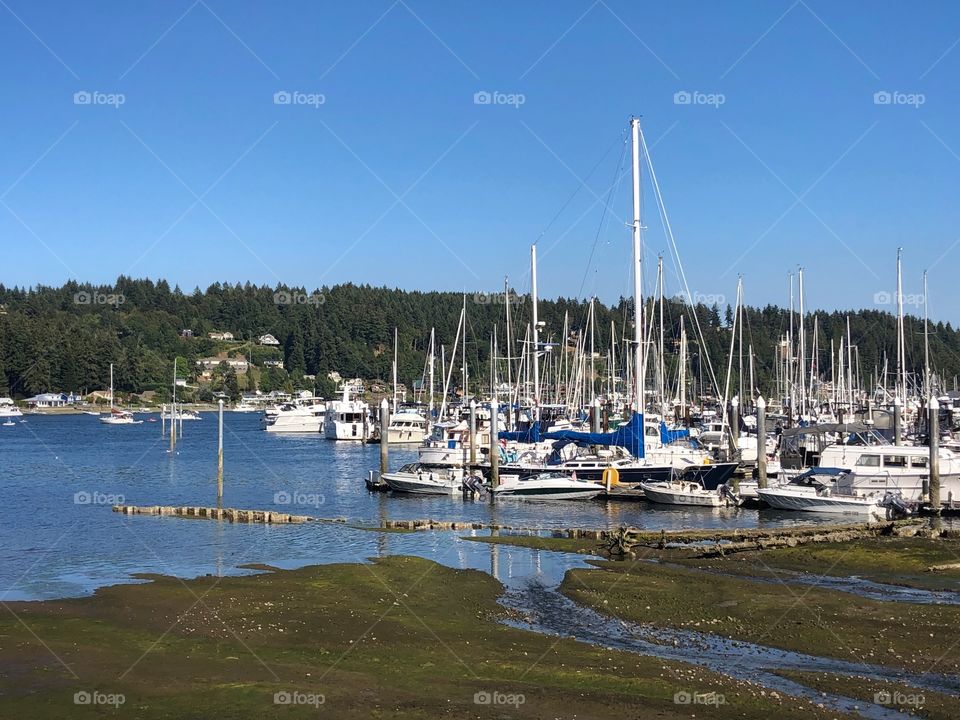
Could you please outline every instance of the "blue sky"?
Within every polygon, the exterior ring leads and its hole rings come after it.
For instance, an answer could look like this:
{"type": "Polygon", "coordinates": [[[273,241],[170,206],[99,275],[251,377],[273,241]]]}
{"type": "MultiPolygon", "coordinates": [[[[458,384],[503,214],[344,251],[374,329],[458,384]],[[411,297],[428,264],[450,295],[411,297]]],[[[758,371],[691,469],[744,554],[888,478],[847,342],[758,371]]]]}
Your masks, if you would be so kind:
{"type": "MultiPolygon", "coordinates": [[[[5,101],[0,120],[0,281],[6,285],[59,284],[69,278],[108,283],[121,273],[167,279],[189,289],[219,280],[317,285],[351,281],[419,289],[496,290],[507,274],[520,291],[529,289],[529,245],[539,238],[542,296],[598,296],[609,302],[629,290],[629,176],[616,182],[628,117],[640,114],[692,292],[734,299],[737,274],[743,274],[749,304],[787,303],[788,272],[804,266],[809,307],[875,307],[875,295],[893,290],[896,248],[904,246],[905,292],[920,294],[922,270],[929,269],[931,316],[960,321],[960,285],[952,280],[960,252],[960,133],[957,73],[960,68],[960,11],[954,3],[780,1],[720,3],[550,2],[254,2],[218,0],[89,4],[3,0],[0,4],[0,73],[5,101]],[[476,92],[501,92],[504,103],[475,104],[476,92]],[[290,104],[274,103],[277,92],[298,93],[290,104]]],[[[649,287],[657,253],[667,254],[667,292],[681,290],[648,183],[644,194],[649,287]]]]}

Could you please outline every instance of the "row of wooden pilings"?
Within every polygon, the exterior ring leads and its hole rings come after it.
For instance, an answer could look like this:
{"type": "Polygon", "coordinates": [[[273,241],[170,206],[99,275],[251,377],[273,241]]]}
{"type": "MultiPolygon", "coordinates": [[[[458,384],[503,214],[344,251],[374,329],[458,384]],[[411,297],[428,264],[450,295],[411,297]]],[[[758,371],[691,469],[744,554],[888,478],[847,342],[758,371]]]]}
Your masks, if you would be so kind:
{"type": "Polygon", "coordinates": [[[306,523],[319,520],[311,516],[297,515],[268,511],[227,508],[167,506],[144,506],[114,505],[112,511],[128,515],[149,515],[200,518],[222,520],[241,523],[272,524],[306,523]]]}

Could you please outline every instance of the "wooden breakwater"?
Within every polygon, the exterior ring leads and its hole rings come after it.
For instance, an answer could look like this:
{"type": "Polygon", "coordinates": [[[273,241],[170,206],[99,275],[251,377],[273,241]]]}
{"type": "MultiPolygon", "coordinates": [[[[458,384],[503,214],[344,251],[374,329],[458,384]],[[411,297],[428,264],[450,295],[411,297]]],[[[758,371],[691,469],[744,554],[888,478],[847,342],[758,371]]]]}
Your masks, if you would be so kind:
{"type": "Polygon", "coordinates": [[[879,537],[957,537],[957,531],[936,529],[918,518],[898,521],[836,525],[805,526],[788,528],[750,529],[737,529],[730,531],[702,531],[652,532],[624,527],[606,534],[605,538],[611,552],[615,554],[627,554],[636,546],[654,547],[660,549],[671,547],[701,548],[701,557],[715,557],[737,552],[752,551],[820,543],[843,542],[879,537]]]}
{"type": "MultiPolygon", "coordinates": [[[[146,506],[114,505],[112,511],[128,515],[147,515],[212,519],[240,523],[267,524],[294,524],[321,521],[321,519],[309,516],[270,511],[227,508],[199,507],[193,506],[182,507],[168,506],[146,506]]],[[[346,522],[339,520],[327,520],[327,522],[346,522]]]]}

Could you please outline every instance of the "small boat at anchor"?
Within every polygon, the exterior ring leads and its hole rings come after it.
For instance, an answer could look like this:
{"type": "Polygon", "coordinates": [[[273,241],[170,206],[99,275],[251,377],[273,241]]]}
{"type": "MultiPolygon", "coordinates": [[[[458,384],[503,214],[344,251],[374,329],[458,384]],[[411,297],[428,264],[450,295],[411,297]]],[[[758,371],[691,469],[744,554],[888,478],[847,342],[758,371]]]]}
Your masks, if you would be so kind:
{"type": "Polygon", "coordinates": [[[727,485],[723,484],[714,489],[707,490],[701,483],[689,480],[673,480],[658,482],[641,482],[640,487],[648,500],[656,503],[672,505],[711,507],[736,507],[740,505],[740,500],[727,485]]]}
{"type": "Polygon", "coordinates": [[[757,493],[760,500],[777,509],[823,513],[866,515],[881,519],[887,517],[887,509],[885,504],[890,502],[890,493],[859,495],[845,491],[843,480],[850,475],[850,471],[844,469],[815,467],[795,477],[787,483],[774,488],[758,488],[757,493]]]}
{"type": "Polygon", "coordinates": [[[448,495],[458,491],[462,488],[463,476],[462,470],[454,468],[443,468],[427,467],[417,463],[410,463],[393,472],[384,473],[380,476],[392,491],[401,493],[439,495],[448,495]]]}
{"type": "Polygon", "coordinates": [[[510,475],[501,475],[499,485],[491,490],[496,498],[515,498],[529,500],[584,500],[593,499],[605,491],[605,486],[594,482],[578,479],[575,474],[568,474],[557,472],[545,472],[528,476],[510,475]]]}

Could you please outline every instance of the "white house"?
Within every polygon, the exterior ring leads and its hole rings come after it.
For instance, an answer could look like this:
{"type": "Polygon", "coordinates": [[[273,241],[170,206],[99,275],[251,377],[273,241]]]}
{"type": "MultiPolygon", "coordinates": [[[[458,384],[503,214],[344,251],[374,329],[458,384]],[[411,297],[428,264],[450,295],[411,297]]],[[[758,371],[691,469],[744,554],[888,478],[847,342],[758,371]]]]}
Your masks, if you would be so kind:
{"type": "Polygon", "coordinates": [[[280,344],[278,340],[271,334],[264,334],[259,337],[258,341],[260,345],[279,346],[280,344]]]}
{"type": "Polygon", "coordinates": [[[204,374],[209,374],[219,367],[221,363],[225,363],[231,368],[240,373],[246,373],[250,365],[246,359],[241,358],[209,357],[203,358],[197,361],[197,365],[201,368],[204,374]]]}
{"type": "Polygon", "coordinates": [[[67,394],[53,393],[43,393],[36,396],[29,398],[25,401],[29,407],[36,408],[48,408],[65,407],[69,401],[67,394]]]}
{"type": "Polygon", "coordinates": [[[208,337],[213,340],[219,340],[230,341],[234,340],[234,335],[230,332],[208,332],[208,337]]]}
{"type": "Polygon", "coordinates": [[[283,361],[276,359],[268,359],[263,361],[264,368],[265,367],[283,368],[283,361]]]}

